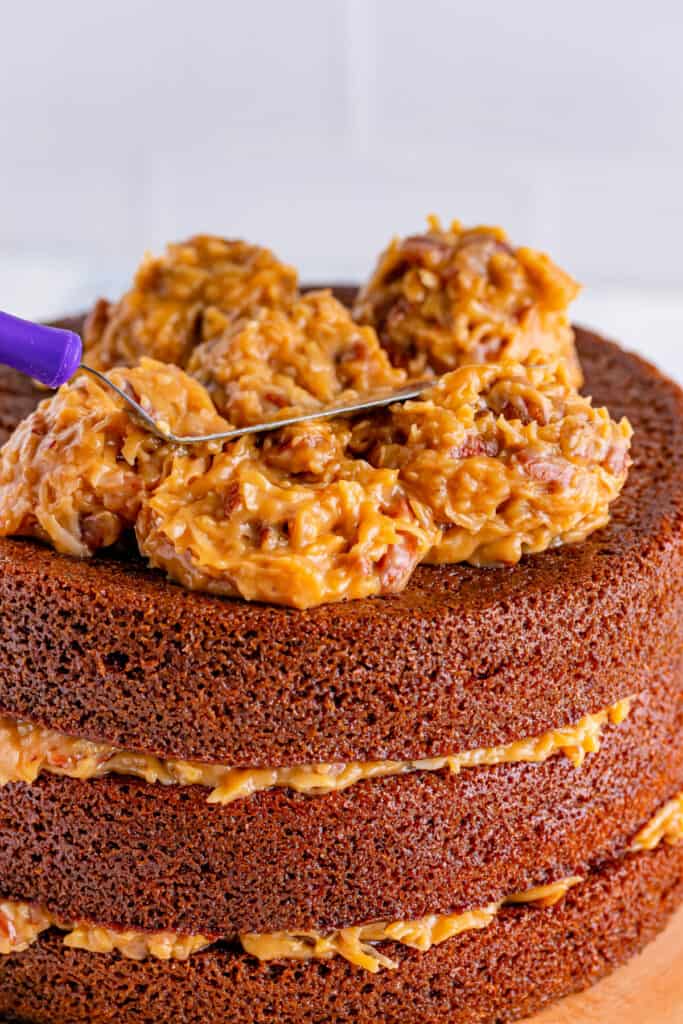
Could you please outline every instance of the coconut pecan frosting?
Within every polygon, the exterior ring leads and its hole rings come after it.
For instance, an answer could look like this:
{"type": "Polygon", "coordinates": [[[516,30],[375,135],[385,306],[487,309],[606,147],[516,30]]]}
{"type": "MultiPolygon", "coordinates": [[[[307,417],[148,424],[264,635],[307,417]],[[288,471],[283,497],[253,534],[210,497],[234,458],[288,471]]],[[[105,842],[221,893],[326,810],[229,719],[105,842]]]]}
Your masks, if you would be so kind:
{"type": "Polygon", "coordinates": [[[355,319],[327,290],[300,295],[295,272],[267,251],[243,242],[199,236],[144,261],[129,292],[115,304],[98,303],[85,326],[86,357],[137,398],[157,421],[182,434],[213,432],[319,407],[381,388],[398,387],[414,371],[444,373],[420,399],[359,420],[316,421],[237,441],[183,449],[159,442],[134,423],[113,391],[84,375],[77,376],[20,423],[0,454],[0,534],[37,537],[63,553],[87,558],[130,532],[149,563],[188,588],[301,608],[401,591],[419,562],[469,562],[476,565],[514,564],[524,555],[581,540],[604,524],[628,474],[631,428],[577,392],[580,375],[566,310],[577,286],[548,257],[528,249],[513,249],[499,229],[443,229],[433,220],[427,234],[392,243],[357,302],[355,319]]]}

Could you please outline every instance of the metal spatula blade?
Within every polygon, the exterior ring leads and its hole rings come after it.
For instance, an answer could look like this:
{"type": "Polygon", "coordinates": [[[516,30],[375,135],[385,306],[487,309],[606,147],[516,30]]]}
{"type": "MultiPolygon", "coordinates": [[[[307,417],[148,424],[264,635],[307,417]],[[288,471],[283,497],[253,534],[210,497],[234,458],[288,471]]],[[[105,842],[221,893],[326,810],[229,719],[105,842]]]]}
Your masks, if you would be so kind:
{"type": "Polygon", "coordinates": [[[412,382],[400,389],[375,393],[344,404],[330,406],[303,414],[263,422],[221,432],[199,435],[178,435],[165,429],[133,398],[103,373],[82,363],[82,341],[79,335],[68,330],[43,326],[0,311],[0,362],[30,376],[49,387],[56,388],[65,383],[79,370],[89,373],[119,396],[126,405],[137,422],[154,435],[167,443],[185,446],[213,441],[230,441],[246,435],[265,433],[298,423],[349,415],[384,407],[418,397],[436,382],[432,379],[412,382]]]}

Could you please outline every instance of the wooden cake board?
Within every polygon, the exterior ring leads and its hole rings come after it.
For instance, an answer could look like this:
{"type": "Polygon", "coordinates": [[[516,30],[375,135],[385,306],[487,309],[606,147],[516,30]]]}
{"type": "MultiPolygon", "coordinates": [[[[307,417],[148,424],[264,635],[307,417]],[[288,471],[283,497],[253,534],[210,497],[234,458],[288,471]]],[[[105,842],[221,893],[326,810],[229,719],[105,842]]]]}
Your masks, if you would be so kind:
{"type": "Polygon", "coordinates": [[[683,907],[672,919],[667,928],[638,956],[586,992],[571,996],[519,1024],[683,1024],[683,907]]]}

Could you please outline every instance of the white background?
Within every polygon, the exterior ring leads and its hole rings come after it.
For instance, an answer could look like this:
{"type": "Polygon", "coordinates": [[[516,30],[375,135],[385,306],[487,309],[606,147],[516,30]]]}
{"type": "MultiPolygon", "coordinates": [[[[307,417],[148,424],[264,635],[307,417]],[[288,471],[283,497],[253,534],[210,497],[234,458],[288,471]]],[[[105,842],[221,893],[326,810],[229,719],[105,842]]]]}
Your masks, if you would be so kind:
{"type": "Polygon", "coordinates": [[[418,229],[425,214],[502,223],[517,241],[547,249],[586,285],[576,314],[647,353],[683,377],[683,3],[671,0],[551,3],[540,0],[447,2],[443,0],[164,0],[121,0],[105,5],[95,0],[0,2],[0,306],[37,318],[88,304],[96,293],[122,290],[143,250],[203,229],[268,243],[308,279],[359,279],[392,233],[418,229]]]}

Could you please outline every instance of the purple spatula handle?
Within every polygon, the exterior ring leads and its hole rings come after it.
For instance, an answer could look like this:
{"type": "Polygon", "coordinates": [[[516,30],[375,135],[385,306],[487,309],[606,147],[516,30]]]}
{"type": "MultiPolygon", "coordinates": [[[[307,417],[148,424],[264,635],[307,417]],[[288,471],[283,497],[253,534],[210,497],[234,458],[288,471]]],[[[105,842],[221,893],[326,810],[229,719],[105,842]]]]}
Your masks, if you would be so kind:
{"type": "Polygon", "coordinates": [[[0,362],[36,379],[49,387],[58,387],[70,379],[78,368],[82,357],[82,343],[78,334],[69,330],[47,327],[0,312],[0,362]]]}

